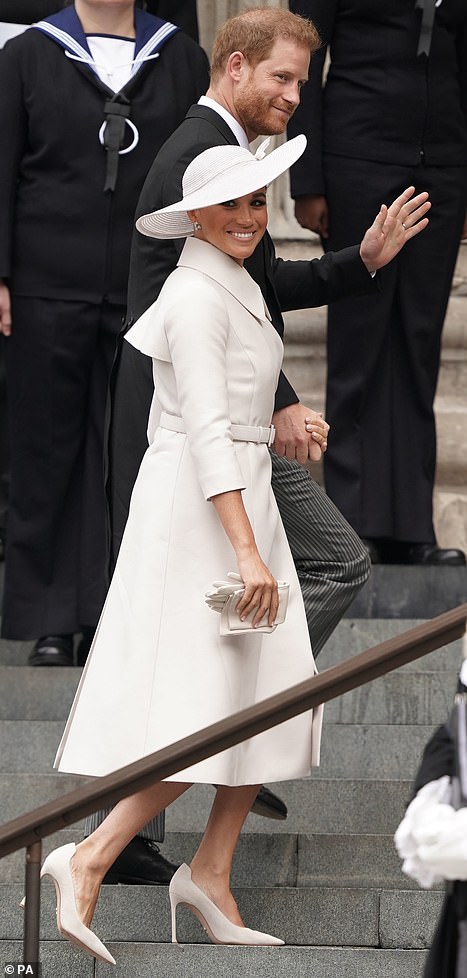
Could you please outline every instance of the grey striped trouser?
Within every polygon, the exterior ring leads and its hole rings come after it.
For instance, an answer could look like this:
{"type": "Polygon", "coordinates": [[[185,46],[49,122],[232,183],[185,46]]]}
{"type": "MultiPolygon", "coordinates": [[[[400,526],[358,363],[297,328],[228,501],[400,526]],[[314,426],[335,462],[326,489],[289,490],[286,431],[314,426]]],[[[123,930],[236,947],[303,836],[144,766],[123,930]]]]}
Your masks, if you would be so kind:
{"type": "MultiPolygon", "coordinates": [[[[272,468],[272,484],[300,581],[314,656],[318,654],[357,593],[369,576],[370,562],[366,547],[320,486],[313,480],[306,469],[297,463],[278,456],[271,450],[272,468]]],[[[164,812],[143,828],[138,834],[155,841],[162,841],[164,836],[164,812]]],[[[101,822],[105,813],[97,813],[85,822],[87,835],[101,822]]]]}

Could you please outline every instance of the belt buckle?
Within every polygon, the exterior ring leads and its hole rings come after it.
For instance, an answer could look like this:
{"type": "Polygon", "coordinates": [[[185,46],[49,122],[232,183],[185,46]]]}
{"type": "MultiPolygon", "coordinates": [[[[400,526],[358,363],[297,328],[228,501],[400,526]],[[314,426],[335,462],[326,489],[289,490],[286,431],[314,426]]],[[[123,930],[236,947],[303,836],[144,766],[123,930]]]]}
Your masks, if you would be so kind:
{"type": "Polygon", "coordinates": [[[273,444],[275,439],[275,435],[276,433],[274,425],[270,425],[269,432],[268,447],[271,447],[273,444]]]}

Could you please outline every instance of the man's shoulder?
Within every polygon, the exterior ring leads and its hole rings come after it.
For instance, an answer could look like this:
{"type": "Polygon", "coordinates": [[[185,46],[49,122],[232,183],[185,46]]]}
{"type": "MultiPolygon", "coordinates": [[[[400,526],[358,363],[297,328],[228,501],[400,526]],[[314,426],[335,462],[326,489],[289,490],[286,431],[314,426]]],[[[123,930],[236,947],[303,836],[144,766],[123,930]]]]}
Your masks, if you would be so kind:
{"type": "Polygon", "coordinates": [[[226,124],[220,125],[224,122],[213,110],[199,111],[204,106],[193,106],[180,124],[164,144],[157,154],[144,183],[137,208],[137,217],[144,213],[172,203],[181,189],[181,180],[186,168],[195,157],[205,150],[224,143],[236,142],[232,134],[229,140],[226,124]]]}

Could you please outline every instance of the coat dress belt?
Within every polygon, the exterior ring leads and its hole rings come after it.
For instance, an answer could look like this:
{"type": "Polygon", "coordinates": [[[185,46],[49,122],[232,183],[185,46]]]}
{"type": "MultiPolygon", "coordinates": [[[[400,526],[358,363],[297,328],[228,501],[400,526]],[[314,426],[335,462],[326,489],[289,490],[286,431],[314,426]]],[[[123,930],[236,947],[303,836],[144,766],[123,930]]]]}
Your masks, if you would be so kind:
{"type": "MultiPolygon", "coordinates": [[[[267,427],[242,425],[238,424],[231,424],[231,431],[233,440],[251,442],[258,444],[265,444],[269,446],[273,444],[275,437],[275,429],[273,425],[267,427]]],[[[177,416],[162,412],[158,426],[178,433],[186,433],[186,426],[184,420],[177,416]]]]}

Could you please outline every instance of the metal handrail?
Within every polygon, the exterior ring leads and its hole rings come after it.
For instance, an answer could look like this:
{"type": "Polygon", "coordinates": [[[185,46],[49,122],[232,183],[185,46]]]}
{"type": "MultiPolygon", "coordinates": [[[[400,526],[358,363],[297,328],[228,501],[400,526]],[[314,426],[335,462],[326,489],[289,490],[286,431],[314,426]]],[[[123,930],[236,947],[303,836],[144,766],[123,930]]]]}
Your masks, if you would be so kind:
{"type": "Polygon", "coordinates": [[[38,961],[39,935],[41,840],[56,831],[90,814],[173,774],[349,691],[461,637],[465,633],[467,617],[467,602],[397,636],[393,637],[312,678],[180,740],[169,746],[103,777],[98,778],[71,792],[10,821],[0,827],[0,858],[26,846],[26,898],[23,954],[25,964],[38,961]]]}

